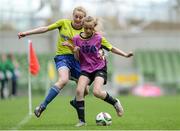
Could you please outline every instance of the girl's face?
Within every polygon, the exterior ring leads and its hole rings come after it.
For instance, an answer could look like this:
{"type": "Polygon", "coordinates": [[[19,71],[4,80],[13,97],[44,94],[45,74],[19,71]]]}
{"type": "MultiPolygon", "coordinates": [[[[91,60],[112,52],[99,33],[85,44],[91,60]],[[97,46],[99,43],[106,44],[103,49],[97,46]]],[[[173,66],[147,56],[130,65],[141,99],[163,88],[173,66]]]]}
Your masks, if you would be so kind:
{"type": "Polygon", "coordinates": [[[83,28],[84,26],[84,32],[87,36],[91,36],[93,34],[94,30],[94,23],[92,22],[85,22],[83,28]]]}
{"type": "Polygon", "coordinates": [[[82,28],[82,21],[84,17],[85,14],[83,12],[79,11],[75,11],[73,15],[73,19],[74,23],[73,22],[74,26],[79,27],[81,26],[82,28]]]}

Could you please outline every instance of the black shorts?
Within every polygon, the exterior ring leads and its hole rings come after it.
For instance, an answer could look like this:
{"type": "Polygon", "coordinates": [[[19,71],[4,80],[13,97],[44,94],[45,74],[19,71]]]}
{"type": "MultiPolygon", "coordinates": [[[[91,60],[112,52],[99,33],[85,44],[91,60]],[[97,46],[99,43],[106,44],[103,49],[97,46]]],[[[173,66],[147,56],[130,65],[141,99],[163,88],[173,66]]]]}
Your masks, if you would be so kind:
{"type": "Polygon", "coordinates": [[[97,70],[91,73],[85,72],[87,71],[83,71],[82,70],[81,75],[83,75],[89,78],[90,81],[88,85],[91,85],[93,82],[96,76],[97,77],[98,76],[103,78],[104,80],[104,86],[107,82],[107,68],[105,67],[99,70],[97,70]]]}

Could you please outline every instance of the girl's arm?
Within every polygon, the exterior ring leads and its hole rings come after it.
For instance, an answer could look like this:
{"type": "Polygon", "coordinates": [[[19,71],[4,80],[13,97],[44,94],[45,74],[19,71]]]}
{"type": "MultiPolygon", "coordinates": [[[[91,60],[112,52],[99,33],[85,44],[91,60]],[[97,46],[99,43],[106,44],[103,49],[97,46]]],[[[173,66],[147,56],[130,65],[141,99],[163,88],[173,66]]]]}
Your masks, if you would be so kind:
{"type": "Polygon", "coordinates": [[[98,57],[103,60],[105,60],[106,59],[105,54],[103,49],[99,49],[98,53],[98,57]]]}
{"type": "Polygon", "coordinates": [[[129,57],[133,56],[133,53],[132,52],[126,53],[119,49],[113,46],[111,50],[111,52],[113,52],[114,53],[128,58],[129,57]]]}
{"type": "Polygon", "coordinates": [[[75,46],[71,44],[66,41],[67,42],[62,43],[64,47],[65,46],[66,46],[70,48],[74,53],[75,58],[78,60],[79,60],[79,53],[80,47],[79,46],[75,46]]]}
{"type": "Polygon", "coordinates": [[[70,44],[68,41],[66,41],[62,43],[63,46],[67,46],[68,47],[73,51],[74,51],[74,45],[70,44]]]}
{"type": "Polygon", "coordinates": [[[75,46],[73,52],[74,50],[74,55],[77,60],[79,60],[79,55],[80,47],[79,46],[75,46]]]}
{"type": "Polygon", "coordinates": [[[79,46],[75,46],[71,44],[67,41],[63,42],[65,43],[62,43],[63,46],[66,46],[70,48],[74,53],[75,58],[78,60],[79,60],[79,53],[80,47],[79,46]]]}
{"type": "Polygon", "coordinates": [[[43,26],[45,27],[41,27],[30,30],[23,32],[19,32],[18,35],[19,39],[28,35],[37,34],[39,34],[44,33],[48,31],[48,26],[43,26]]]}

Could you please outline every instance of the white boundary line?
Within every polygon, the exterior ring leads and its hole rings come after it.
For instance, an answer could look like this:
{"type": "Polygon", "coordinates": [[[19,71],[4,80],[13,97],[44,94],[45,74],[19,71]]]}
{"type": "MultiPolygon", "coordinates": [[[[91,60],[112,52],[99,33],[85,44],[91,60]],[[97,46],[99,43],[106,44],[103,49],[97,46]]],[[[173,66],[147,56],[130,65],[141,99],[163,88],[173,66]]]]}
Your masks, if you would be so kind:
{"type": "Polygon", "coordinates": [[[25,124],[31,119],[32,115],[28,115],[14,127],[9,130],[18,130],[21,126],[25,124]]]}

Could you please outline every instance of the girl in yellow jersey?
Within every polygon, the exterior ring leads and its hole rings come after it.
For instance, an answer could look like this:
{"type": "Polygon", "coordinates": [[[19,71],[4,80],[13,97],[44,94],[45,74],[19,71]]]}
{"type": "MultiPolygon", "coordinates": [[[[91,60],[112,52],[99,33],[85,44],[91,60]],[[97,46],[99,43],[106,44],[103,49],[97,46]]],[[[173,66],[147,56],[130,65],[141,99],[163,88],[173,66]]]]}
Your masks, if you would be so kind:
{"type": "MultiPolygon", "coordinates": [[[[18,33],[18,35],[19,39],[26,36],[34,34],[39,34],[47,32],[56,29],[58,29],[59,32],[57,46],[56,51],[56,55],[54,59],[59,76],[59,78],[57,82],[51,87],[45,99],[34,111],[35,115],[40,118],[41,113],[45,110],[48,104],[58,95],[60,91],[67,83],[69,79],[77,80],[79,77],[81,72],[79,63],[74,57],[73,52],[69,47],[62,45],[67,42],[70,44],[74,44],[72,42],[72,38],[76,35],[83,31],[82,24],[82,19],[86,16],[86,12],[84,8],[82,7],[76,7],[73,11],[73,20],[63,19],[59,20],[56,22],[48,26],[42,27],[27,31],[18,33]]],[[[88,94],[88,89],[84,92],[88,94]]]]}

